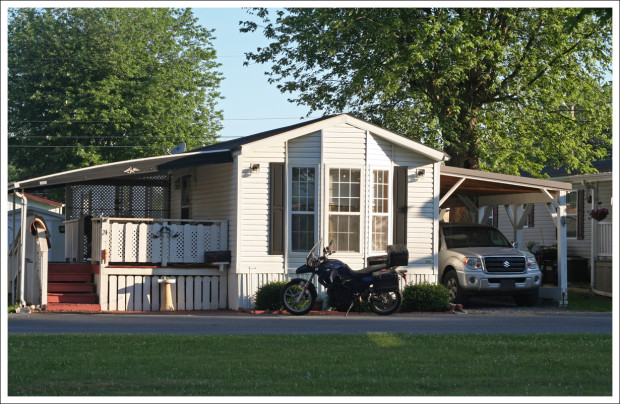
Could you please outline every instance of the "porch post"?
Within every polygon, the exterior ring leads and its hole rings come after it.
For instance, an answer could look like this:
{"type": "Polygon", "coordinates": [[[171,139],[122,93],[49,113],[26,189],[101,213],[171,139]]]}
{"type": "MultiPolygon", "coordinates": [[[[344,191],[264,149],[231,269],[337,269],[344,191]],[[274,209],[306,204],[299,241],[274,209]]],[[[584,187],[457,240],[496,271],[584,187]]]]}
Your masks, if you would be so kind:
{"type": "MultiPolygon", "coordinates": [[[[590,276],[591,280],[590,285],[590,289],[594,291],[595,283],[595,276],[596,260],[598,259],[599,247],[599,234],[598,221],[594,220],[590,220],[591,224],[591,234],[590,257],[590,276]]],[[[599,182],[597,181],[592,189],[590,187],[591,197],[591,210],[595,210],[598,206],[599,194],[599,182]]]]}

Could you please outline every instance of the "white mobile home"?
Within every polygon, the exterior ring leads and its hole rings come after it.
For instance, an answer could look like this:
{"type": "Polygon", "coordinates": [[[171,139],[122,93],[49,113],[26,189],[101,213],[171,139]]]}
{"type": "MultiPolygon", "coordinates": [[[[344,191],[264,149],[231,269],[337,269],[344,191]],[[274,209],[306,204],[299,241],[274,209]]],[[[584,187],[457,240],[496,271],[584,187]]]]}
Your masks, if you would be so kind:
{"type": "MultiPolygon", "coordinates": [[[[98,303],[102,310],[158,310],[159,295],[158,278],[166,275],[176,277],[173,293],[177,309],[231,308],[251,307],[255,290],[264,282],[285,278],[304,262],[308,251],[317,240],[335,239],[338,257],[355,269],[364,267],[368,257],[384,253],[388,243],[406,243],[409,250],[409,279],[435,281],[439,188],[439,164],[448,157],[443,153],[346,114],[322,118],[197,149],[187,153],[116,163],[76,170],[12,184],[13,189],[38,186],[66,185],[67,237],[73,237],[66,247],[66,261],[88,264],[93,275],[93,288],[75,301],[77,294],[62,293],[61,286],[54,287],[57,293],[48,293],[49,303],[98,303]]],[[[50,272],[63,272],[67,265],[50,263],[50,272]]]]}

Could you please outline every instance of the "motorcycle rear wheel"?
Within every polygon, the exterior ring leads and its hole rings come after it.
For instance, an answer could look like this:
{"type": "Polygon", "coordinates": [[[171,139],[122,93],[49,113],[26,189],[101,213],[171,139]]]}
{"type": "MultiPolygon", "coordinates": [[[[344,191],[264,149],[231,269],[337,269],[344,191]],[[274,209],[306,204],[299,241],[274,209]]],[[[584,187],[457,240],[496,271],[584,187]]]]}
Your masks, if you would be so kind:
{"type": "Polygon", "coordinates": [[[293,315],[303,315],[308,313],[314,305],[317,296],[314,285],[310,284],[304,292],[303,287],[308,281],[307,280],[298,278],[292,280],[283,287],[281,294],[282,301],[286,310],[293,315]]]}
{"type": "Polygon", "coordinates": [[[395,291],[378,293],[375,292],[371,293],[368,299],[368,303],[370,307],[376,314],[381,315],[389,315],[393,313],[399,309],[401,305],[402,301],[402,296],[400,290],[395,291]]]}

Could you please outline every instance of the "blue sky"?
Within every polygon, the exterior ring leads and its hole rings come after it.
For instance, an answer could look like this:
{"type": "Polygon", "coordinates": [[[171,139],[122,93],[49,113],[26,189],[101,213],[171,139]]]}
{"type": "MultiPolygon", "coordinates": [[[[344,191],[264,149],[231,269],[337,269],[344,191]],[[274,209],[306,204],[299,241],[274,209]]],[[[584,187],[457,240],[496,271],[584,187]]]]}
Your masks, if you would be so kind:
{"type": "MultiPolygon", "coordinates": [[[[249,14],[244,8],[202,8],[195,6],[192,9],[200,24],[208,29],[215,29],[213,43],[217,51],[218,62],[222,64],[220,70],[224,76],[221,86],[221,91],[225,98],[218,103],[224,114],[224,129],[220,132],[221,140],[226,140],[297,123],[308,114],[309,109],[287,101],[289,94],[281,94],[275,84],[269,84],[264,72],[269,69],[267,65],[257,64],[243,66],[245,52],[255,51],[257,47],[269,44],[260,31],[253,33],[240,33],[239,28],[239,20],[256,20],[255,16],[249,14]]],[[[313,112],[309,119],[321,116],[323,112],[313,112]]]]}

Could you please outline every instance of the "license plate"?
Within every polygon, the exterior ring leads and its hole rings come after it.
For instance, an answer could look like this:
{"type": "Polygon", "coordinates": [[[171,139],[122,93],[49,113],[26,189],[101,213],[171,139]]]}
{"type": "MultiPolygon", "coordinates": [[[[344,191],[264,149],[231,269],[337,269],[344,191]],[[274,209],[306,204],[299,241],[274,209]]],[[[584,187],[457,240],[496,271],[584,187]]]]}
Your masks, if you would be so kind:
{"type": "Polygon", "coordinates": [[[510,291],[515,289],[515,280],[513,279],[505,279],[500,281],[500,289],[504,291],[510,291]]]}

